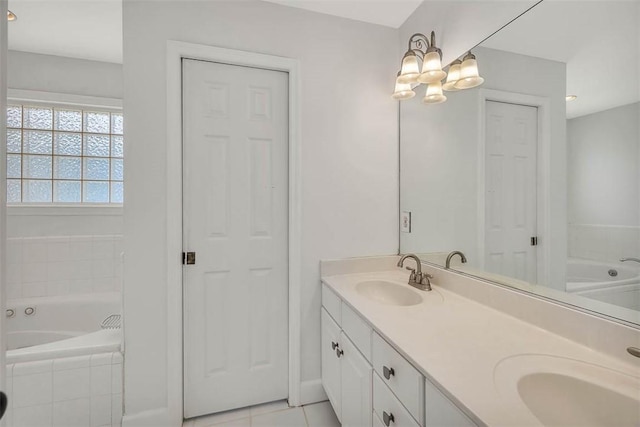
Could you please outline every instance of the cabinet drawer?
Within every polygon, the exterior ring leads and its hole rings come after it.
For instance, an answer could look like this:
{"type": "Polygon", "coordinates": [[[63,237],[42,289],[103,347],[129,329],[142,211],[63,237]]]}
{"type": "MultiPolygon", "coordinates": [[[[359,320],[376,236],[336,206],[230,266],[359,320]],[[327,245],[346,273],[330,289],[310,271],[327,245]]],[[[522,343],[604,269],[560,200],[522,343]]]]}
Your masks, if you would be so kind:
{"type": "Polygon", "coordinates": [[[415,419],[422,425],[424,421],[424,384],[425,378],[405,359],[384,340],[377,333],[373,333],[373,368],[379,375],[381,380],[388,386],[404,405],[415,419]]]}
{"type": "Polygon", "coordinates": [[[382,422],[383,426],[404,427],[419,427],[419,425],[403,405],[385,384],[377,374],[373,374],[373,397],[374,417],[378,417],[382,422]],[[392,421],[388,419],[392,416],[392,421]],[[389,420],[388,424],[385,420],[389,420]]]}
{"type": "Polygon", "coordinates": [[[341,321],[342,329],[368,361],[371,362],[372,357],[371,354],[371,342],[372,330],[367,323],[354,312],[349,306],[342,302],[341,315],[341,321]]]}
{"type": "Polygon", "coordinates": [[[322,304],[334,320],[341,326],[341,301],[339,297],[323,283],[322,286],[322,304]]]}

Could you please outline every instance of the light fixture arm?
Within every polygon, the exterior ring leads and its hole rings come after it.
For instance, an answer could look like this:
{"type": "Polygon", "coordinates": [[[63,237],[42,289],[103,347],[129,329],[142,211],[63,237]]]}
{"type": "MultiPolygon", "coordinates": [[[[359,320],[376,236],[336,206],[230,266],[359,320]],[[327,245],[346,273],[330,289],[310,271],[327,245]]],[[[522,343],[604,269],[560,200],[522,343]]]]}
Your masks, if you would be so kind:
{"type": "Polygon", "coordinates": [[[442,51],[436,47],[435,38],[435,33],[433,30],[430,35],[430,39],[425,35],[421,33],[416,33],[412,35],[409,39],[408,46],[408,50],[415,53],[422,61],[427,53],[433,51],[437,52],[442,60],[442,51]]]}

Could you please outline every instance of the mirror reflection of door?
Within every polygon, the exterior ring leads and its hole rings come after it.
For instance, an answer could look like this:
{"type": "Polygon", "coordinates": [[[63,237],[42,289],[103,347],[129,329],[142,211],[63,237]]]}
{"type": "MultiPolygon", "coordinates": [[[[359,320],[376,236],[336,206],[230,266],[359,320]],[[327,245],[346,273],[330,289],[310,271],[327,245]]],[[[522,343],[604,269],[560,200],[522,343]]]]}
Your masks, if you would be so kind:
{"type": "Polygon", "coordinates": [[[538,139],[537,132],[538,110],[534,107],[486,100],[485,113],[486,126],[485,149],[485,246],[484,251],[485,269],[489,272],[535,283],[537,278],[537,258],[535,242],[537,223],[537,153],[538,139]]]}

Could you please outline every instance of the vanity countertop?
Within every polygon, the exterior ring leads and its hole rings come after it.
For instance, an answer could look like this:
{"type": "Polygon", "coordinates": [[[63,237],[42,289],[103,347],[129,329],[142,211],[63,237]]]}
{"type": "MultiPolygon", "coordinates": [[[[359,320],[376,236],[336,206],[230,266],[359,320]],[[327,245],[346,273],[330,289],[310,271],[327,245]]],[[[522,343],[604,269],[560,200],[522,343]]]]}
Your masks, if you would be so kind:
{"type": "Polygon", "coordinates": [[[322,281],[344,301],[356,311],[380,334],[444,393],[459,406],[479,425],[498,426],[542,425],[518,396],[515,378],[539,370],[560,373],[566,368],[577,375],[582,371],[587,375],[596,375],[600,372],[617,375],[618,383],[634,392],[640,383],[640,360],[634,365],[602,353],[442,288],[435,283],[431,292],[414,290],[424,297],[421,303],[411,306],[395,306],[373,301],[357,291],[358,282],[380,280],[401,284],[413,290],[406,282],[409,276],[405,270],[397,269],[383,272],[338,275],[322,277],[322,281]]]}

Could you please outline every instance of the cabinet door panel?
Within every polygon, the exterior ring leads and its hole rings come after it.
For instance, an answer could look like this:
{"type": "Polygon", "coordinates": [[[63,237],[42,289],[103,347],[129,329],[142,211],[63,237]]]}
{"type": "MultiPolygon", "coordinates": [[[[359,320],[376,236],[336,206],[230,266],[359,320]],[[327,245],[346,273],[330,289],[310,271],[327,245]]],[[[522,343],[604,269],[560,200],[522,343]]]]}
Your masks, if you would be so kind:
{"type": "Polygon", "coordinates": [[[335,344],[340,345],[340,328],[331,317],[324,308],[321,311],[321,337],[322,379],[322,383],[326,393],[338,419],[342,422],[342,418],[341,411],[342,407],[341,384],[341,360],[336,353],[335,344]]]}
{"type": "Polygon", "coordinates": [[[372,425],[372,367],[345,334],[342,332],[340,342],[342,347],[343,353],[341,357],[342,363],[341,369],[342,377],[342,417],[341,421],[343,427],[360,427],[372,425]]]}

